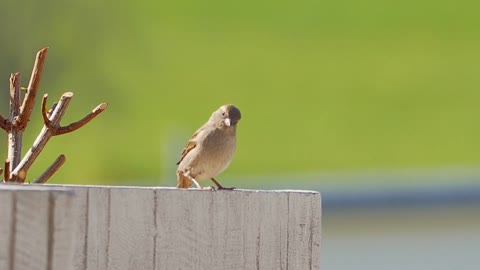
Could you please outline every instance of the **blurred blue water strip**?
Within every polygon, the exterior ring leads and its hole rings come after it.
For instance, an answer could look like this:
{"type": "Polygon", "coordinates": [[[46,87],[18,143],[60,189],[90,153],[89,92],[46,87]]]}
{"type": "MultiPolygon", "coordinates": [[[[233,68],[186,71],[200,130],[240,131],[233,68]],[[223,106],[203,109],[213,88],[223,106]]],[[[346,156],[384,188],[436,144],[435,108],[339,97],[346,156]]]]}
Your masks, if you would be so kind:
{"type": "Polygon", "coordinates": [[[454,204],[480,204],[480,185],[468,185],[470,186],[434,187],[423,186],[420,188],[398,188],[394,189],[354,190],[345,191],[339,190],[322,190],[322,205],[324,209],[331,210],[359,208],[388,207],[412,207],[421,206],[438,207],[451,206],[454,204]]]}
{"type": "MultiPolygon", "coordinates": [[[[247,182],[256,184],[251,188],[278,189],[303,189],[320,191],[322,195],[322,209],[327,212],[345,209],[404,207],[440,207],[460,205],[480,205],[480,170],[476,168],[463,168],[424,170],[380,171],[353,172],[322,174],[315,174],[264,176],[249,177],[247,182]]],[[[235,179],[231,182],[243,183],[242,179],[235,179]]]]}

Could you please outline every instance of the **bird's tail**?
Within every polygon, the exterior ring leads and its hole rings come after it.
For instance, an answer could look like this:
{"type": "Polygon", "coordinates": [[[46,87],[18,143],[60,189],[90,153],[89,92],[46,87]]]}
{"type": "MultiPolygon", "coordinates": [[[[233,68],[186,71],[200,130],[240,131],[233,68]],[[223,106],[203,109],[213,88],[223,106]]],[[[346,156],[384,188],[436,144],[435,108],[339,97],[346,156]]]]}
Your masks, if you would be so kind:
{"type": "Polygon", "coordinates": [[[177,188],[189,188],[191,186],[192,182],[193,181],[189,178],[191,177],[185,176],[182,172],[178,172],[177,170],[177,188]]]}

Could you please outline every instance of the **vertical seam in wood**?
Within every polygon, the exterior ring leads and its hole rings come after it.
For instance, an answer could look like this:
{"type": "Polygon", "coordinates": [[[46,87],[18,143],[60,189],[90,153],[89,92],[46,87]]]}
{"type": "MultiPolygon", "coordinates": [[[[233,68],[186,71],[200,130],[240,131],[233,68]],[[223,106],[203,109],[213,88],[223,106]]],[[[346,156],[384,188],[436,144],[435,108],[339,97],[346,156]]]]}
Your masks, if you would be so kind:
{"type": "Polygon", "coordinates": [[[106,270],[110,269],[109,268],[109,261],[110,253],[109,255],[110,244],[110,240],[111,230],[110,226],[111,220],[111,188],[107,188],[108,191],[107,196],[107,240],[106,251],[105,249],[106,255],[106,270]]]}
{"type": "Polygon", "coordinates": [[[9,248],[9,270],[15,270],[15,262],[16,234],[16,226],[17,220],[16,216],[17,212],[17,194],[16,192],[12,192],[12,210],[11,225],[10,223],[11,228],[10,239],[9,238],[10,243],[9,248]]]}
{"type": "Polygon", "coordinates": [[[48,230],[47,235],[48,233],[47,244],[47,270],[52,270],[53,268],[53,261],[54,256],[53,252],[54,246],[55,216],[55,200],[54,196],[55,196],[53,192],[49,192],[48,201],[48,230]]]}
{"type": "Polygon", "coordinates": [[[287,195],[287,232],[286,239],[287,237],[286,254],[286,268],[284,269],[288,270],[289,264],[288,266],[289,260],[289,241],[290,241],[289,237],[289,233],[290,215],[290,206],[289,202],[290,198],[290,194],[288,192],[287,195]]]}
{"type": "Polygon", "coordinates": [[[259,225],[257,237],[257,241],[256,246],[257,250],[256,255],[256,269],[259,270],[260,270],[260,237],[261,239],[260,232],[260,225],[259,225]]]}
{"type": "Polygon", "coordinates": [[[86,201],[85,220],[85,228],[84,243],[83,254],[84,256],[83,261],[83,265],[84,269],[87,269],[88,268],[87,264],[88,248],[88,243],[89,223],[89,192],[90,188],[87,188],[86,191],[86,201]]]}
{"type": "Polygon", "coordinates": [[[256,253],[256,269],[259,270],[260,270],[260,255],[261,231],[263,219],[262,218],[264,209],[262,208],[262,204],[260,204],[259,207],[259,214],[260,212],[259,218],[257,230],[256,253]]]}
{"type": "Polygon", "coordinates": [[[154,228],[153,247],[153,268],[151,269],[155,270],[156,268],[156,257],[157,251],[156,253],[157,241],[158,234],[157,223],[157,205],[158,195],[157,191],[159,190],[154,189],[154,228]]]}
{"type": "Polygon", "coordinates": [[[310,207],[311,211],[310,218],[310,234],[309,238],[310,252],[309,261],[310,269],[313,269],[313,249],[314,251],[313,244],[313,240],[315,231],[314,229],[315,219],[315,215],[314,211],[316,210],[315,205],[315,196],[314,194],[309,196],[311,197],[310,201],[310,207]]]}
{"type": "Polygon", "coordinates": [[[278,227],[279,231],[279,236],[280,240],[279,245],[279,259],[278,264],[279,262],[278,269],[282,269],[283,263],[283,255],[282,257],[283,251],[283,239],[284,235],[282,229],[282,221],[280,221],[280,226],[278,227]]]}

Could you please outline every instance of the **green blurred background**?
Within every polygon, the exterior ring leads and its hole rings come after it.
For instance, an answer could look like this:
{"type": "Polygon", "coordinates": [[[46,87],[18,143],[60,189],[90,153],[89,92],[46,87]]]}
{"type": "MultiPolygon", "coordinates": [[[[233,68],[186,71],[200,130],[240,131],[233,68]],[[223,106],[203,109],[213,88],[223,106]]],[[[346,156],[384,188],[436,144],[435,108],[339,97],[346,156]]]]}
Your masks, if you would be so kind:
{"type": "MultiPolygon", "coordinates": [[[[35,53],[44,46],[50,46],[39,94],[49,93],[51,102],[57,100],[64,91],[73,91],[75,96],[64,119],[64,124],[77,120],[102,101],[109,102],[108,109],[87,126],[74,133],[53,138],[29,174],[33,179],[61,153],[67,155],[67,162],[50,183],[175,185],[174,165],[184,144],[195,130],[206,121],[213,110],[225,103],[234,103],[242,110],[243,118],[238,129],[239,143],[236,158],[222,179],[246,175],[294,174],[385,169],[463,167],[474,167],[480,163],[480,127],[478,123],[480,92],[480,30],[479,1],[405,1],[394,3],[373,0],[361,1],[167,1],[23,1],[3,0],[0,4],[0,35],[1,113],[6,117],[8,110],[8,77],[11,72],[21,71],[23,87],[28,84],[35,53]]],[[[38,101],[26,135],[24,149],[28,148],[40,130],[41,120],[38,101]]],[[[5,142],[0,155],[7,156],[5,142]]],[[[240,186],[249,187],[244,181],[240,186]]]]}
{"type": "MultiPolygon", "coordinates": [[[[11,72],[22,72],[22,86],[27,86],[36,52],[43,47],[50,46],[39,94],[49,93],[50,104],[68,90],[76,94],[62,123],[76,121],[101,102],[109,102],[109,108],[91,123],[74,133],[52,138],[29,174],[32,181],[62,152],[67,156],[67,162],[49,183],[175,186],[175,162],[189,137],[221,104],[234,103],[242,110],[243,118],[239,125],[237,154],[229,169],[219,177],[223,184],[243,188],[308,188],[322,191],[322,269],[478,269],[480,190],[480,127],[478,120],[480,113],[480,1],[379,1],[373,0],[301,1],[105,1],[1,0],[0,5],[0,112],[6,117],[8,110],[8,79],[11,72]]],[[[24,140],[25,152],[42,127],[38,102],[24,140]]],[[[0,149],[0,157],[6,157],[6,136],[2,134],[3,145],[0,149]]]]}

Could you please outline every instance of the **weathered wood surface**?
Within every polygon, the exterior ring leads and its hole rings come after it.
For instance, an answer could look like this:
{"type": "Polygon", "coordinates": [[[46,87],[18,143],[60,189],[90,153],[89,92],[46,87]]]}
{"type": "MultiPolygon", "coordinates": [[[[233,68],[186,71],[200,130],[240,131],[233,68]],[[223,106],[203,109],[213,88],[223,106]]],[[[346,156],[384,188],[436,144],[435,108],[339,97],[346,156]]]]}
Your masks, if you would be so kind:
{"type": "MultiPolygon", "coordinates": [[[[170,188],[111,187],[93,186],[66,186],[75,194],[67,215],[73,222],[69,230],[61,230],[66,240],[67,231],[73,232],[73,257],[70,262],[73,270],[178,269],[320,269],[320,257],[321,204],[319,192],[310,191],[264,191],[246,190],[226,191],[182,190],[170,188]]],[[[3,251],[8,249],[11,239],[5,237],[12,221],[8,218],[4,227],[3,217],[0,222],[0,251],[0,269],[5,269],[2,264],[9,261],[2,259],[3,251]]],[[[38,215],[39,222],[48,222],[48,211],[39,209],[41,203],[48,204],[48,199],[36,198],[34,204],[27,206],[34,209],[28,215],[38,215]]],[[[30,231],[29,235],[35,239],[48,235],[44,228],[34,235],[30,231]]],[[[0,216],[11,216],[11,208],[0,209],[0,216]]],[[[37,250],[34,257],[38,260],[45,257],[44,251],[37,250]]],[[[12,200],[9,196],[0,197],[0,202],[12,200]]],[[[56,186],[46,185],[38,188],[52,189],[56,186]]],[[[56,268],[14,268],[18,269],[58,269],[56,268]]],[[[67,244],[55,241],[54,247],[67,244]]],[[[64,258],[53,258],[55,262],[64,258]]],[[[24,254],[25,258],[29,258],[29,254],[24,254]]]]}
{"type": "Polygon", "coordinates": [[[74,231],[72,226],[73,218],[69,210],[74,197],[74,192],[62,188],[9,185],[0,185],[0,269],[5,270],[68,270],[73,269],[71,262],[74,251],[72,241],[74,231]]]}

